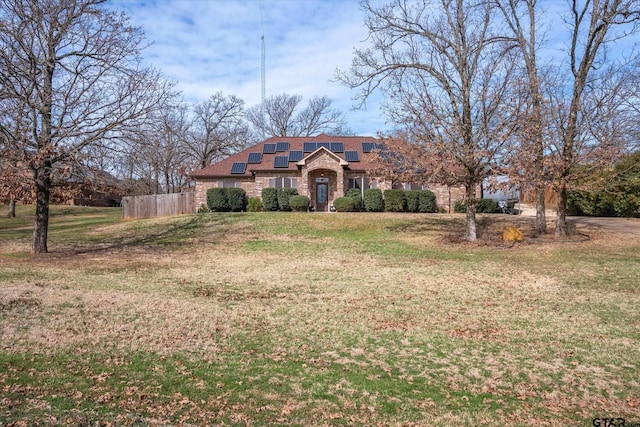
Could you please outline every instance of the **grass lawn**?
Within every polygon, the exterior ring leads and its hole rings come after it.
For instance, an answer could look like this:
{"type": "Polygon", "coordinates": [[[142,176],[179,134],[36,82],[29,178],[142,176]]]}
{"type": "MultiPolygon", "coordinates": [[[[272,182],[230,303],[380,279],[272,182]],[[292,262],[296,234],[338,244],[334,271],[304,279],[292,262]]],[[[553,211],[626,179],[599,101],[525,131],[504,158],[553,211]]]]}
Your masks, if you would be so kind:
{"type": "Polygon", "coordinates": [[[0,206],[0,426],[63,425],[253,425],[378,425],[382,426],[471,425],[595,425],[593,418],[624,418],[627,424],[640,423],[640,244],[635,237],[580,228],[589,237],[560,242],[531,238],[510,248],[499,241],[503,226],[516,225],[528,233],[534,219],[500,215],[480,216],[481,239],[476,244],[460,243],[463,215],[249,213],[203,215],[122,222],[120,209],[53,207],[50,229],[50,254],[38,257],[29,254],[34,208],[19,206],[18,218],[6,219],[6,206],[0,206]]]}

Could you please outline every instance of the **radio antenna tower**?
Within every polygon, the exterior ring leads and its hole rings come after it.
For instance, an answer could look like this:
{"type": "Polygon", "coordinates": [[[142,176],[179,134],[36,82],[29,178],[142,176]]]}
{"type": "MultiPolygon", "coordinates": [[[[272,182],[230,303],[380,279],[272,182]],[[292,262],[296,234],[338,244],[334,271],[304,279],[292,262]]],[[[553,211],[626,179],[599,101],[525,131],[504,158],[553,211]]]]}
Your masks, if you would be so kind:
{"type": "Polygon", "coordinates": [[[265,47],[265,43],[264,30],[262,8],[262,1],[260,1],[261,28],[262,32],[261,41],[261,104],[264,106],[266,90],[266,77],[265,64],[266,60],[265,47]]]}

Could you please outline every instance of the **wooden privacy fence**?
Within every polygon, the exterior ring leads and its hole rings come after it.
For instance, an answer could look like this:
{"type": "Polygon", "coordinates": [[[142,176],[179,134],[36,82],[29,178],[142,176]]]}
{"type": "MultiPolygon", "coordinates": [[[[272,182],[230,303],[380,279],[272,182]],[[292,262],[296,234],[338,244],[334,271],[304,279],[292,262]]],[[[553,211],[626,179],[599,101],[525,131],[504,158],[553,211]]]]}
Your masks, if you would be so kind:
{"type": "MultiPolygon", "coordinates": [[[[557,193],[551,188],[547,188],[545,191],[545,203],[549,205],[557,205],[558,197],[557,193]]],[[[535,203],[535,190],[529,190],[524,192],[522,199],[523,202],[528,203],[535,203]]]]}
{"type": "Polygon", "coordinates": [[[124,219],[139,218],[147,218],[178,215],[195,213],[195,192],[180,193],[124,197],[122,200],[124,219]]]}

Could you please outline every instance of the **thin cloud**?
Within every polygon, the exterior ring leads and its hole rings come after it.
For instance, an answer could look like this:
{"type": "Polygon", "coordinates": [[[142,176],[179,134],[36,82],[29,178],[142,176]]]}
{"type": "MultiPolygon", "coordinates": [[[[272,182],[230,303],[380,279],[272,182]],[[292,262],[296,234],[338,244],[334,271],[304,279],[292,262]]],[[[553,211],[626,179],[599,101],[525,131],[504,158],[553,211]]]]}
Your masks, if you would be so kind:
{"type": "Polygon", "coordinates": [[[365,38],[364,16],[356,1],[294,0],[233,1],[213,0],[134,1],[128,0],[115,0],[112,4],[131,16],[133,24],[142,26],[152,44],[144,53],[145,60],[159,69],[172,81],[176,81],[185,98],[192,102],[202,101],[218,91],[242,98],[248,107],[259,103],[261,95],[261,39],[263,27],[266,47],[266,96],[284,93],[302,95],[305,101],[315,96],[329,96],[334,102],[334,106],[348,115],[350,127],[359,134],[371,135],[384,128],[384,120],[377,108],[371,108],[367,111],[351,111],[353,91],[332,81],[336,68],[348,69],[353,56],[353,51],[365,38]]]}

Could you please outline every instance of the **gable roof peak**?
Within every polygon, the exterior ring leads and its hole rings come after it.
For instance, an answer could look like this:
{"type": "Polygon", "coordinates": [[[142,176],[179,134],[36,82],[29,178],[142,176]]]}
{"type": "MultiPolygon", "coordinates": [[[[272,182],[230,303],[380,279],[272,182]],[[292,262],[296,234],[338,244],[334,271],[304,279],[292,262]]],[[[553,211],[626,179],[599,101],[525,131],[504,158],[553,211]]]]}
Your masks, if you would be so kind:
{"type": "Polygon", "coordinates": [[[295,164],[298,166],[305,166],[308,161],[312,158],[316,157],[319,155],[327,155],[333,159],[341,166],[348,166],[350,163],[343,159],[339,156],[328,149],[323,146],[318,148],[314,151],[306,156],[295,164]]]}

